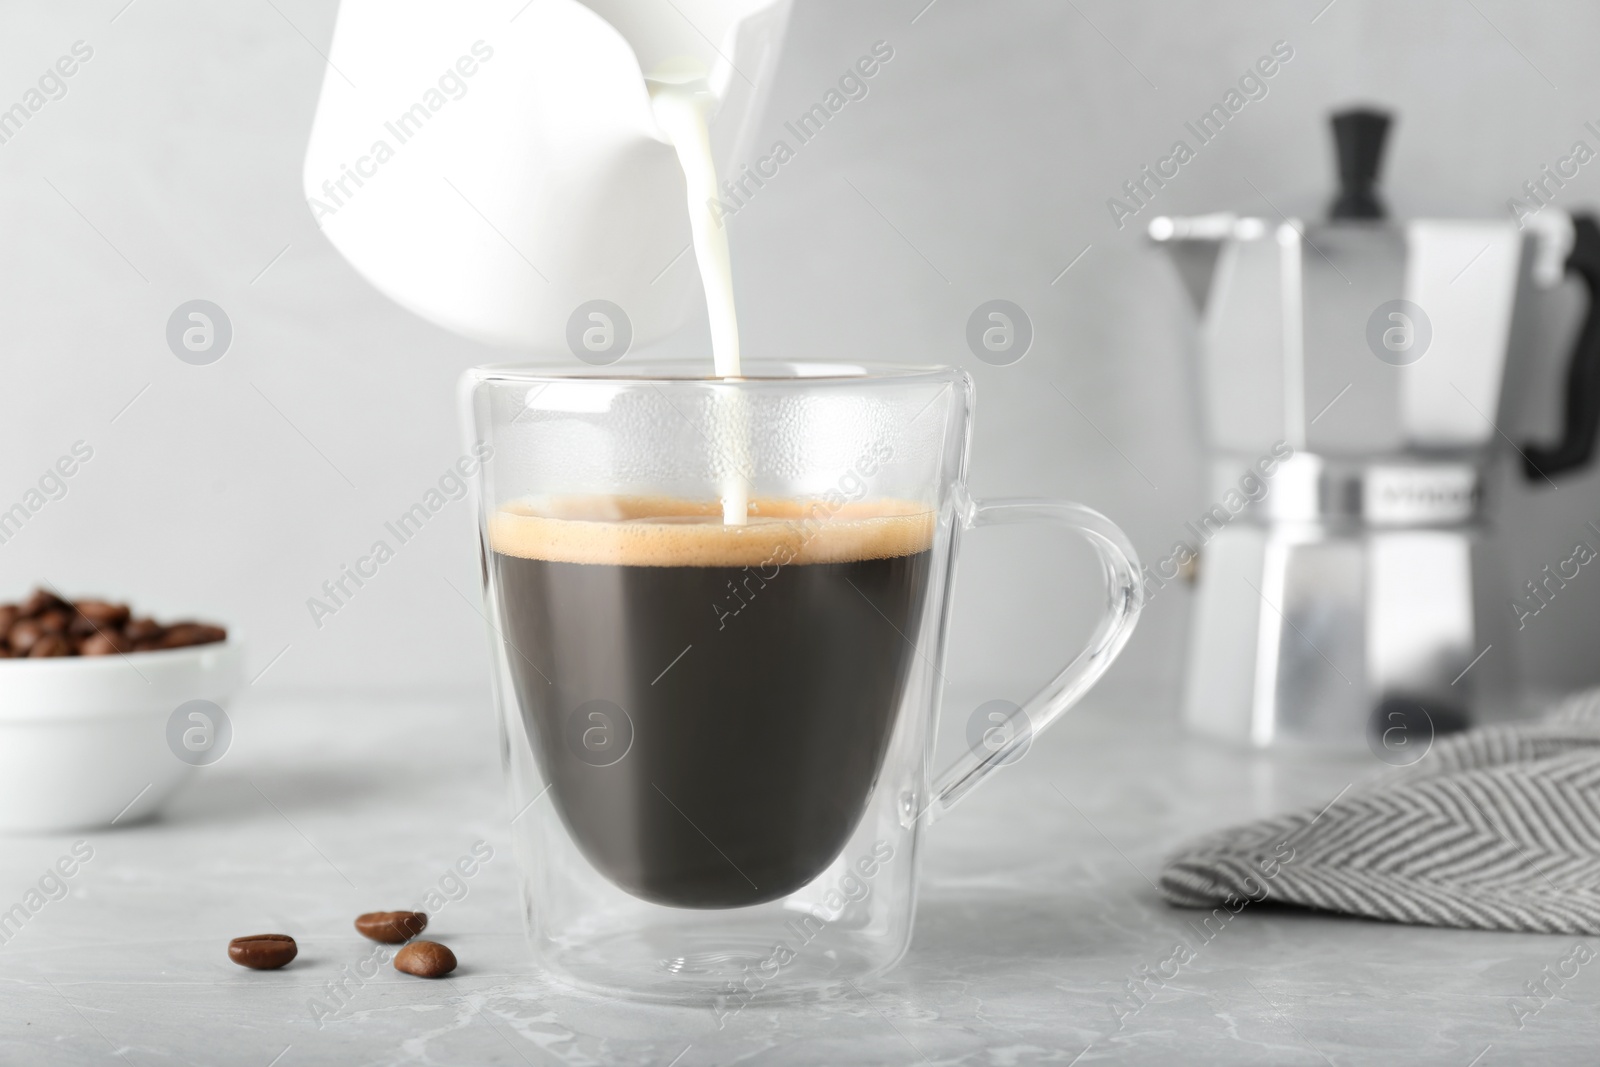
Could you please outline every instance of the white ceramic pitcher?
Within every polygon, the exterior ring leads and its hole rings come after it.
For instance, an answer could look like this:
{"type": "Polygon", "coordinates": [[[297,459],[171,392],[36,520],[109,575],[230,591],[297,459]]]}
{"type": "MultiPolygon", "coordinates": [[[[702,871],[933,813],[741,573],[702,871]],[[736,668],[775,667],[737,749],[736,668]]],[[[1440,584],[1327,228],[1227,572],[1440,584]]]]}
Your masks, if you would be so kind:
{"type": "Polygon", "coordinates": [[[661,337],[680,325],[700,297],[684,204],[684,180],[674,153],[654,121],[644,76],[669,61],[694,60],[704,65],[718,103],[710,126],[719,172],[728,173],[746,149],[777,60],[791,0],[533,0],[519,11],[517,3],[439,3],[435,0],[342,0],[306,157],[303,183],[311,212],[329,239],[365,278],[400,305],[443,327],[490,343],[547,350],[565,349],[568,321],[582,304],[610,300],[629,316],[634,345],[661,337]]]}

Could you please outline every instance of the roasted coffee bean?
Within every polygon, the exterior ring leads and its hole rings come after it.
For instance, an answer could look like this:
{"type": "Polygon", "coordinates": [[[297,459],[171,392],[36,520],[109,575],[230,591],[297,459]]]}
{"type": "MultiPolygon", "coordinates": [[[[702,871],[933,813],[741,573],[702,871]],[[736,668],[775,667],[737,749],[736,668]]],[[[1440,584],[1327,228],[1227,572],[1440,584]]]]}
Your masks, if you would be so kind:
{"type": "Polygon", "coordinates": [[[7,641],[12,651],[20,655],[26,655],[32,647],[43,635],[43,631],[36,620],[30,619],[23,619],[10,626],[7,641]]]}
{"type": "Polygon", "coordinates": [[[30,658],[40,658],[69,656],[73,654],[73,647],[68,638],[62,634],[44,634],[31,647],[28,653],[30,658]]]}
{"type": "Polygon", "coordinates": [[[133,618],[124,626],[124,635],[131,641],[137,642],[158,639],[164,633],[165,629],[162,625],[149,618],[133,618]]]}
{"type": "Polygon", "coordinates": [[[280,934],[262,934],[236,938],[230,941],[228,948],[229,958],[237,964],[253,969],[268,970],[282,968],[297,956],[297,944],[291,936],[280,934]]]}
{"type": "Polygon", "coordinates": [[[185,621],[173,624],[159,640],[161,648],[176,648],[218,642],[225,639],[226,631],[219,627],[185,621]]]}
{"type": "Polygon", "coordinates": [[[456,958],[450,949],[440,943],[429,941],[414,941],[407,944],[396,953],[393,963],[396,969],[419,977],[430,978],[442,977],[453,971],[457,965],[456,958]]]}
{"type": "Polygon", "coordinates": [[[357,917],[354,924],[359,933],[374,941],[390,944],[399,944],[419,935],[427,926],[427,915],[421,912],[409,911],[368,912],[357,917]]]}
{"type": "Polygon", "coordinates": [[[86,637],[96,633],[119,631],[128,622],[129,614],[128,606],[111,604],[101,601],[83,601],[76,604],[77,612],[69,622],[68,633],[80,637],[86,637]]]}
{"type": "Polygon", "coordinates": [[[167,628],[161,637],[156,640],[157,646],[161,648],[177,648],[186,647],[196,643],[193,639],[192,629],[187,624],[178,624],[167,628]]]}
{"type": "Polygon", "coordinates": [[[20,614],[25,618],[34,617],[51,608],[71,608],[66,603],[52,593],[42,588],[34,591],[20,606],[20,614]]]}
{"type": "Polygon", "coordinates": [[[22,604],[0,604],[0,658],[90,655],[106,655],[120,652],[174,649],[225,641],[228,633],[223,627],[187,620],[167,626],[149,618],[132,618],[129,605],[91,598],[73,604],[42,588],[34,591],[22,604]],[[50,641],[35,651],[45,636],[61,637],[61,642],[50,641]]]}
{"type": "Polygon", "coordinates": [[[106,630],[101,632],[92,634],[82,639],[78,646],[79,655],[94,656],[114,654],[131,650],[132,644],[116,630],[106,630]]]}
{"type": "Polygon", "coordinates": [[[130,618],[130,608],[126,605],[97,600],[82,600],[74,603],[78,616],[85,622],[101,628],[112,628],[121,627],[130,618]]]}
{"type": "Polygon", "coordinates": [[[38,614],[35,620],[44,633],[55,634],[65,634],[68,629],[72,616],[68,611],[60,608],[50,608],[38,614]]]}
{"type": "Polygon", "coordinates": [[[151,618],[135,618],[131,619],[124,625],[123,630],[126,636],[132,640],[144,640],[159,637],[166,628],[151,618]]]}

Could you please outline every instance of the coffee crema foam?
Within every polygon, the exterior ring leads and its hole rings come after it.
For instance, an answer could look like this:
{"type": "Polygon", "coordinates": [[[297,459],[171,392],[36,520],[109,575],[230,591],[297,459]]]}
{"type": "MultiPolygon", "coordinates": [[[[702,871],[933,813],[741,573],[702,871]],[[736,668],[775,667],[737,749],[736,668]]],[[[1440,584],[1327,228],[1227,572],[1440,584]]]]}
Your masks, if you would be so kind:
{"type": "Polygon", "coordinates": [[[521,501],[504,505],[488,520],[491,549],[505,555],[550,562],[667,567],[732,567],[851,562],[913,555],[931,548],[936,523],[934,513],[921,505],[899,500],[847,503],[833,508],[819,500],[755,499],[750,502],[748,524],[723,525],[721,501],[687,501],[673,498],[594,496],[521,501]]]}

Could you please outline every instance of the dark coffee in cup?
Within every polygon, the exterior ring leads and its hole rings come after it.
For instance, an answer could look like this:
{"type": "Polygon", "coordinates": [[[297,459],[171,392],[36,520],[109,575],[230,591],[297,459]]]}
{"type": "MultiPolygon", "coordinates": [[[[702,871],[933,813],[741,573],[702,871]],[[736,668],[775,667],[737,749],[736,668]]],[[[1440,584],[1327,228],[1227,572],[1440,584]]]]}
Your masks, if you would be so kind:
{"type": "Polygon", "coordinates": [[[913,666],[932,566],[933,515],[896,502],[827,507],[783,501],[753,501],[748,526],[724,526],[718,504],[631,498],[587,498],[503,509],[490,520],[492,564],[498,575],[500,626],[523,723],[561,819],[588,861],[626,891],[654,903],[687,908],[736,908],[781,898],[813,880],[839,855],[859,822],[878,775],[913,666]]]}

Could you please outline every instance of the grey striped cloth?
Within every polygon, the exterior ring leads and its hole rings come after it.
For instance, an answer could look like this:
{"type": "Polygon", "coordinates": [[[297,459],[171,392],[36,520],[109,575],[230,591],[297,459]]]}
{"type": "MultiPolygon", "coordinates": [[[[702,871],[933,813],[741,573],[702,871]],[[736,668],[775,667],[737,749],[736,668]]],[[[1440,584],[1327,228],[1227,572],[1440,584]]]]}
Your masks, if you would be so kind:
{"type": "Polygon", "coordinates": [[[1167,859],[1159,882],[1163,894],[1173,906],[1240,909],[1245,901],[1269,901],[1404,923],[1497,930],[1600,934],[1600,688],[1569,697],[1540,719],[1518,724],[1485,726],[1438,742],[1418,764],[1352,786],[1328,805],[1230,829],[1204,838],[1167,859]]]}

